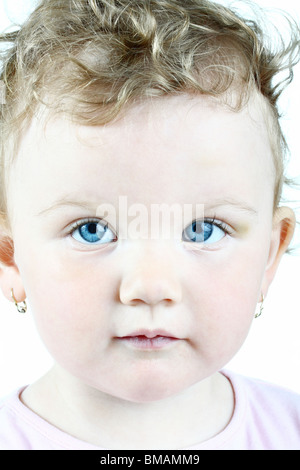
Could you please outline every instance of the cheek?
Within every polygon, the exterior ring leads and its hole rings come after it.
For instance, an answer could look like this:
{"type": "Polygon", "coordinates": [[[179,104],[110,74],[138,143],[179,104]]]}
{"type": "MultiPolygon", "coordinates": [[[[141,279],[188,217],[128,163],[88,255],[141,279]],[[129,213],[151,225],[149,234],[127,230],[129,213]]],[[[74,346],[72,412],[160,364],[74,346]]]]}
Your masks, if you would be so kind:
{"type": "Polygon", "coordinates": [[[50,252],[43,251],[43,263],[29,263],[30,255],[24,261],[22,274],[26,282],[26,291],[39,333],[50,353],[58,359],[63,355],[66,360],[71,360],[75,353],[78,360],[88,360],[91,352],[95,350],[95,346],[103,347],[109,336],[111,326],[109,322],[113,308],[112,304],[114,297],[113,287],[116,281],[116,275],[111,264],[109,270],[105,260],[92,263],[78,260],[78,256],[57,256],[50,252]]]}
{"type": "Polygon", "coordinates": [[[246,338],[253,320],[260,292],[261,281],[263,277],[266,257],[265,250],[258,250],[250,245],[248,249],[238,250],[230,256],[217,259],[217,253],[211,253],[206,263],[201,263],[201,267],[195,277],[190,297],[191,301],[190,307],[194,312],[194,332],[195,341],[202,350],[208,361],[212,363],[218,358],[222,358],[224,365],[232,358],[242,345],[246,338]]]}

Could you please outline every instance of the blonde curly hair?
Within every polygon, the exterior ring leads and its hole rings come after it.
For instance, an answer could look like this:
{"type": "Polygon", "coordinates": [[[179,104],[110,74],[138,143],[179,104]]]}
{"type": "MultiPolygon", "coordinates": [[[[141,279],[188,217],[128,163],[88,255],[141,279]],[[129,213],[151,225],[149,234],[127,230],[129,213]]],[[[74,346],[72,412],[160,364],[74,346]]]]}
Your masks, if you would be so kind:
{"type": "Polygon", "coordinates": [[[300,56],[298,24],[291,18],[286,17],[290,33],[288,41],[283,41],[280,36],[275,48],[273,40],[269,40],[262,26],[260,8],[254,7],[255,19],[246,19],[232,9],[207,0],[42,0],[26,22],[15,32],[3,34],[0,41],[10,44],[3,55],[1,78],[6,90],[5,101],[1,107],[0,123],[1,133],[0,159],[2,171],[1,175],[0,208],[3,224],[7,221],[5,189],[5,168],[14,160],[21,134],[41,105],[45,106],[50,113],[64,113],[76,122],[88,125],[100,125],[110,122],[138,100],[180,93],[205,94],[222,100],[232,88],[239,89],[240,100],[234,106],[237,111],[246,101],[250,91],[256,89],[263,98],[269,113],[273,153],[277,176],[274,200],[274,208],[279,204],[283,185],[287,180],[284,175],[286,144],[279,122],[278,99],[283,89],[293,79],[293,68],[300,56]],[[285,77],[275,83],[277,74],[286,70],[285,77]]]}

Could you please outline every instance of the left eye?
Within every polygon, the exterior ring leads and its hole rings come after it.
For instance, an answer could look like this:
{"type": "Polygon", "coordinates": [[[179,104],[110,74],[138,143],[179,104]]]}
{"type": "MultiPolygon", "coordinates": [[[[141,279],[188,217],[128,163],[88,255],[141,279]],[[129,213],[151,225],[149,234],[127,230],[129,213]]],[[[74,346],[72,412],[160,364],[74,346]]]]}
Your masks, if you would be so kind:
{"type": "Polygon", "coordinates": [[[82,243],[89,244],[102,244],[117,240],[112,231],[107,227],[107,224],[102,224],[98,221],[89,221],[89,222],[78,224],[74,227],[71,233],[72,237],[76,240],[82,243]]]}
{"type": "Polygon", "coordinates": [[[211,222],[203,221],[195,221],[183,231],[184,236],[183,240],[189,242],[193,242],[211,244],[215,243],[219,241],[228,233],[225,228],[223,228],[221,222],[220,224],[211,222]]]}

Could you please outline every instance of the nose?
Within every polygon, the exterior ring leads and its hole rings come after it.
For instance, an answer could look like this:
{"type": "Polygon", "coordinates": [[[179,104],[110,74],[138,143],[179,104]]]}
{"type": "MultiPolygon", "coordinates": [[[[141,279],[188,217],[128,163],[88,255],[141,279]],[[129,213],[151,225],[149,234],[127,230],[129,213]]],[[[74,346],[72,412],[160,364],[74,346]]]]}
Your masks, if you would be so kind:
{"type": "Polygon", "coordinates": [[[182,288],[180,280],[179,266],[175,263],[174,254],[173,256],[165,250],[164,251],[151,249],[147,250],[140,250],[138,254],[131,256],[126,265],[120,285],[120,289],[119,293],[121,303],[128,305],[136,305],[141,302],[151,305],[155,305],[161,302],[174,303],[179,303],[182,299],[182,288]]]}

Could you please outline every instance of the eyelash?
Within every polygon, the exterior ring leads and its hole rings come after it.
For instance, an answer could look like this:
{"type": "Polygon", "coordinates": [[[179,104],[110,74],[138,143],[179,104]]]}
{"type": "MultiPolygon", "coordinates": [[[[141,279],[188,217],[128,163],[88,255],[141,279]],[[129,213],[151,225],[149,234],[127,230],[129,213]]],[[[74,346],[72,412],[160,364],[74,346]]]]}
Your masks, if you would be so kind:
{"type": "MultiPolygon", "coordinates": [[[[202,222],[204,223],[208,223],[212,225],[214,225],[220,229],[227,235],[232,235],[234,230],[225,223],[221,221],[214,216],[213,218],[204,218],[202,222]]],[[[87,218],[85,219],[81,219],[77,221],[68,229],[67,234],[67,235],[71,235],[74,231],[85,224],[92,223],[98,223],[105,219],[87,218]]],[[[198,220],[199,222],[202,220],[198,220]]],[[[193,220],[192,223],[194,222],[193,220]]]]}
{"type": "Polygon", "coordinates": [[[208,223],[214,225],[220,229],[223,230],[226,235],[232,235],[234,230],[225,223],[216,218],[216,216],[212,217],[214,218],[204,218],[203,221],[204,223],[208,223]]]}
{"type": "Polygon", "coordinates": [[[90,223],[98,223],[105,219],[90,218],[86,218],[88,219],[81,219],[75,222],[69,228],[67,232],[67,235],[71,235],[75,230],[84,225],[90,223]]]}

